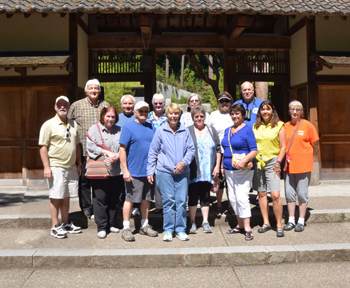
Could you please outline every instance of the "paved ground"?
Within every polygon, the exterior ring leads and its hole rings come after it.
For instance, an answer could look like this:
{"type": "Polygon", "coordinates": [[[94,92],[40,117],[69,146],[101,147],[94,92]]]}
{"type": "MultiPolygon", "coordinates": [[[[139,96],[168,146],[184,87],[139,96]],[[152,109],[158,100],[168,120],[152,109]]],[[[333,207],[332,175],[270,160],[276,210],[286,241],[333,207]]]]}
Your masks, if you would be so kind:
{"type": "Polygon", "coordinates": [[[0,269],[0,282],[2,287],[73,287],[93,288],[98,287],[141,287],[145,288],[182,287],[218,287],[222,288],[249,287],[301,287],[316,288],[335,287],[350,287],[350,262],[334,262],[326,263],[310,263],[267,265],[239,266],[225,267],[202,267],[164,268],[114,269],[74,268],[66,269],[0,269]]]}
{"type": "MultiPolygon", "coordinates": [[[[196,235],[190,235],[190,241],[182,242],[176,239],[169,243],[163,241],[162,216],[150,212],[150,222],[159,232],[159,237],[152,238],[138,234],[140,217],[131,222],[136,240],[132,243],[128,243],[121,239],[121,234],[110,234],[103,240],[97,238],[97,231],[93,219],[88,220],[79,213],[78,201],[71,199],[71,218],[84,227],[82,234],[69,235],[68,239],[59,240],[50,236],[50,219],[47,194],[46,190],[25,189],[18,187],[0,188],[0,267],[40,268],[37,270],[27,270],[36,275],[44,267],[56,267],[58,262],[62,267],[81,267],[81,273],[85,273],[83,267],[88,267],[93,271],[97,268],[116,268],[139,267],[140,271],[147,271],[141,267],[175,267],[170,273],[188,273],[193,268],[183,269],[179,267],[211,266],[213,273],[219,273],[224,280],[226,273],[235,273],[238,285],[248,288],[250,282],[258,285],[261,277],[249,277],[244,281],[245,273],[238,277],[237,270],[243,268],[239,265],[248,265],[247,270],[251,265],[272,263],[296,263],[338,261],[350,261],[350,182],[336,182],[310,187],[310,200],[307,225],[303,233],[287,232],[285,238],[277,238],[274,230],[261,235],[257,231],[261,224],[260,212],[255,206],[255,194],[251,193],[252,222],[254,241],[246,242],[243,235],[227,235],[226,231],[235,225],[235,217],[227,213],[217,219],[212,212],[209,218],[213,229],[213,234],[204,234],[201,227],[196,235]],[[227,270],[224,266],[234,265],[235,269],[227,270]]],[[[197,225],[201,223],[200,212],[198,208],[197,225]]],[[[277,282],[271,280],[268,287],[273,287],[277,282]]],[[[215,194],[212,194],[213,206],[215,207],[215,194]]],[[[121,227],[121,220],[119,216],[117,227],[121,227]]],[[[202,275],[202,270],[192,270],[202,275]]],[[[2,270],[11,274],[12,270],[2,270]]],[[[228,206],[224,199],[224,207],[228,206]]],[[[275,265],[265,265],[271,268],[275,265]]],[[[258,266],[262,271],[264,266],[258,266]]],[[[282,192],[283,202],[286,203],[282,192]]],[[[286,265],[280,264],[278,268],[286,265]]],[[[29,278],[23,274],[24,279],[29,278]]]]}

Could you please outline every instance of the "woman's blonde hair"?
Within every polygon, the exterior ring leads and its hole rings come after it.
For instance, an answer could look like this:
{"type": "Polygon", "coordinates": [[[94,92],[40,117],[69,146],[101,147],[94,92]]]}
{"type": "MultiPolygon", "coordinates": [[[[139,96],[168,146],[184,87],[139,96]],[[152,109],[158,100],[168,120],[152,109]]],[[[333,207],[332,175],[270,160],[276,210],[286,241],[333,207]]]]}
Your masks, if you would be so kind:
{"type": "Polygon", "coordinates": [[[179,105],[175,103],[172,103],[168,105],[165,110],[165,113],[166,117],[169,113],[174,112],[172,113],[177,113],[181,114],[181,109],[179,105]]]}

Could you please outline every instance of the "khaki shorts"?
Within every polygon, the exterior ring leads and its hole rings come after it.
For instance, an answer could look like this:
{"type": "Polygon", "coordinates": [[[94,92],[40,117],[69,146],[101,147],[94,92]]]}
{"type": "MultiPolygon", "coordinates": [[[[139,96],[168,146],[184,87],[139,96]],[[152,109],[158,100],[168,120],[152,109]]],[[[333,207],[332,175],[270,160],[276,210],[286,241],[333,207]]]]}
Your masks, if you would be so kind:
{"type": "Polygon", "coordinates": [[[79,179],[76,167],[68,169],[60,167],[51,167],[53,178],[52,180],[47,180],[49,191],[49,198],[58,199],[63,199],[69,197],[78,197],[78,187],[79,179]]]}

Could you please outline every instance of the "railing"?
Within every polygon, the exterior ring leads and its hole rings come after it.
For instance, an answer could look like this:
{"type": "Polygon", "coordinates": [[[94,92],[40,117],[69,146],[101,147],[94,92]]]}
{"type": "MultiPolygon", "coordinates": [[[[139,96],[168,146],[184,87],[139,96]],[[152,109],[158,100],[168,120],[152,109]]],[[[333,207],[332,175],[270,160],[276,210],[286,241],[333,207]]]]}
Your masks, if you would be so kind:
{"type": "Polygon", "coordinates": [[[132,74],[141,72],[140,65],[140,60],[141,56],[139,55],[134,56],[128,55],[98,55],[97,53],[92,56],[91,67],[92,74],[96,75],[113,74],[132,74]]]}
{"type": "Polygon", "coordinates": [[[240,52],[236,52],[236,73],[239,74],[287,74],[287,67],[288,61],[287,57],[288,57],[287,51],[244,51],[240,52]]]}

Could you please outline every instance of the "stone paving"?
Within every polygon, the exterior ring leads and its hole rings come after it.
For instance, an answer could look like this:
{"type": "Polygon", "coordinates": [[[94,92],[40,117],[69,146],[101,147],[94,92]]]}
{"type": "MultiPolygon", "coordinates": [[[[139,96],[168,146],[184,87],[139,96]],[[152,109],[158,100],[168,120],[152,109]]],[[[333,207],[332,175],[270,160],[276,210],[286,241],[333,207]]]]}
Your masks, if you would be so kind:
{"type": "MultiPolygon", "coordinates": [[[[179,267],[243,265],[289,263],[300,263],[350,260],[350,212],[350,183],[331,183],[310,187],[310,200],[307,225],[303,233],[287,232],[285,238],[277,238],[274,230],[263,234],[256,233],[262,222],[259,211],[252,203],[252,224],[254,241],[246,242],[243,235],[227,235],[226,231],[235,225],[235,217],[227,213],[217,219],[212,212],[209,218],[213,229],[213,234],[204,234],[200,227],[198,233],[190,236],[190,241],[185,242],[175,239],[170,243],[162,241],[162,217],[150,212],[150,222],[159,232],[159,237],[152,238],[138,234],[140,218],[135,218],[132,224],[136,240],[133,244],[121,240],[121,234],[109,234],[105,240],[97,239],[97,231],[93,219],[88,220],[80,214],[78,201],[72,199],[70,217],[84,227],[83,233],[75,235],[70,234],[67,239],[56,239],[50,236],[50,218],[48,207],[47,190],[0,189],[0,267],[22,267],[33,268],[54,267],[58,264],[67,267],[113,268],[148,267],[179,267]]],[[[196,223],[200,226],[201,218],[198,208],[196,223]]],[[[251,194],[251,202],[255,203],[256,194],[251,194]]],[[[116,224],[121,228],[121,216],[116,224]]],[[[269,212],[272,216],[272,207],[269,212]]]]}

